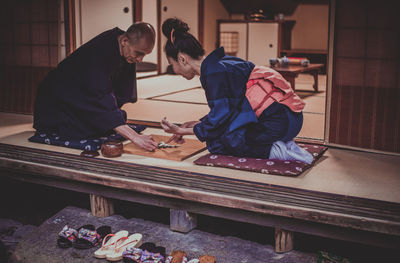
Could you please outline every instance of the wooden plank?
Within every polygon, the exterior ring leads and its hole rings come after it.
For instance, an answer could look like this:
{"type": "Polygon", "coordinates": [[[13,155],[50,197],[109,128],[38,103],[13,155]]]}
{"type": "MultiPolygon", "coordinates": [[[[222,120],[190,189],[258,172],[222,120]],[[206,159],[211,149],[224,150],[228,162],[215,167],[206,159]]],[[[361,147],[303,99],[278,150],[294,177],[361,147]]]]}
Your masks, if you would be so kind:
{"type": "MultiPolygon", "coordinates": [[[[190,157],[202,151],[206,148],[206,144],[197,140],[193,139],[185,139],[185,144],[177,144],[172,142],[168,145],[177,145],[177,148],[169,148],[157,149],[152,152],[147,151],[140,148],[133,143],[132,142],[124,145],[124,152],[130,154],[152,157],[153,158],[158,158],[170,160],[181,161],[190,157]]],[[[151,134],[152,138],[158,143],[165,142],[171,137],[169,136],[151,134]]]]}

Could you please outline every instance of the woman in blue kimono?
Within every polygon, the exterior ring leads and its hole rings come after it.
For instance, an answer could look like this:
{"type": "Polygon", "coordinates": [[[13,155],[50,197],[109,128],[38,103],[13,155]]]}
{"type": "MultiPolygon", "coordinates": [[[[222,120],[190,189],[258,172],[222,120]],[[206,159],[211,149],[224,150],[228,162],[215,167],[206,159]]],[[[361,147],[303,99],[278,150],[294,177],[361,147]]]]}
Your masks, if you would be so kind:
{"type": "Polygon", "coordinates": [[[195,37],[188,32],[189,28],[187,24],[176,18],[169,18],[163,24],[162,28],[163,34],[168,38],[165,48],[168,61],[175,73],[189,80],[198,75],[206,96],[210,112],[199,121],[189,121],[180,126],[172,124],[165,117],[160,123],[166,132],[175,134],[169,139],[182,144],[182,135],[195,134],[200,141],[206,141],[207,147],[210,153],[218,154],[287,160],[299,160],[310,164],[313,158],[310,154],[295,144],[292,139],[299,133],[302,126],[303,119],[301,111],[305,104],[294,93],[290,86],[277,72],[265,67],[257,67],[252,63],[236,57],[225,55],[224,48],[218,48],[205,57],[204,49],[195,37]],[[266,85],[268,89],[262,98],[251,96],[251,90],[264,90],[266,85]],[[257,87],[253,89],[249,87],[257,87]]]}

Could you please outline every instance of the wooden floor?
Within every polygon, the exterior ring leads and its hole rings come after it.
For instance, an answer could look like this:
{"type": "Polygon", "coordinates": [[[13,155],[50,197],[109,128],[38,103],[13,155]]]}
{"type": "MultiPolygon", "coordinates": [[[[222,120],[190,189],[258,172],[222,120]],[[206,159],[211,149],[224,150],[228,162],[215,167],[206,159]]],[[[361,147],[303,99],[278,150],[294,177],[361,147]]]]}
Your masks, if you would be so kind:
{"type": "MultiPolygon", "coordinates": [[[[322,192],[391,202],[400,203],[400,156],[394,156],[330,148],[312,169],[308,170],[299,177],[288,177],[256,173],[223,168],[209,167],[193,165],[193,161],[209,152],[205,151],[181,162],[131,155],[124,155],[114,160],[125,162],[185,171],[207,174],[217,177],[223,177],[238,180],[296,188],[312,191],[322,192]]],[[[0,129],[0,143],[21,146],[58,152],[79,155],[81,151],[67,148],[28,142],[27,140],[33,133],[31,116],[5,113],[0,113],[1,124],[0,129]]],[[[165,134],[161,129],[149,128],[143,133],[148,134],[165,134]]]]}
{"type": "MultiPolygon", "coordinates": [[[[32,116],[15,114],[0,113],[0,175],[12,179],[86,193],[106,201],[118,199],[223,218],[298,232],[361,243],[389,247],[400,247],[400,241],[400,157],[330,148],[314,166],[298,177],[287,177],[221,168],[194,165],[193,161],[207,152],[202,152],[181,162],[128,154],[112,159],[102,158],[85,158],[80,156],[81,151],[67,148],[28,142],[28,138],[34,133],[32,126],[32,116]]],[[[164,134],[161,129],[149,128],[144,131],[145,134],[164,134]]]]}

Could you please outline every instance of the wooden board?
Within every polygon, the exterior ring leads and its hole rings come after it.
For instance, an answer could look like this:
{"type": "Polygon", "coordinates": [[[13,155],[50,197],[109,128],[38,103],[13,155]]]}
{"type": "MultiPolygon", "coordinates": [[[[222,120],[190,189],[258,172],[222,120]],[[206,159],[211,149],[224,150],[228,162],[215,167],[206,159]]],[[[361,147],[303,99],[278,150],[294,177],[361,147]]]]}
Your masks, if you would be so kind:
{"type": "MultiPolygon", "coordinates": [[[[157,158],[165,159],[169,160],[182,161],[198,153],[206,148],[206,144],[199,141],[195,139],[185,139],[185,144],[177,144],[180,146],[176,148],[169,148],[157,149],[153,152],[146,151],[140,148],[131,142],[125,145],[124,146],[124,152],[126,153],[157,158]]],[[[152,134],[153,139],[158,143],[162,141],[166,142],[171,136],[157,135],[152,134]]],[[[168,143],[171,145],[175,145],[175,143],[168,143]]]]}

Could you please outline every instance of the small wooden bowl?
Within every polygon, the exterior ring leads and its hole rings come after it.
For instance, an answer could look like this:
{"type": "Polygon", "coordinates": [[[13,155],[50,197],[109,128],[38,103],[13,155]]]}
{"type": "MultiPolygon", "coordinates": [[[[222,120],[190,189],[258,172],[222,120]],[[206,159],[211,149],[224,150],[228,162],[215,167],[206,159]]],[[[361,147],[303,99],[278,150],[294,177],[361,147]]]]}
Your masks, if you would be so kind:
{"type": "Polygon", "coordinates": [[[110,141],[106,142],[104,142],[101,147],[101,152],[103,156],[109,158],[113,158],[121,156],[123,152],[123,146],[122,142],[110,141]]]}

